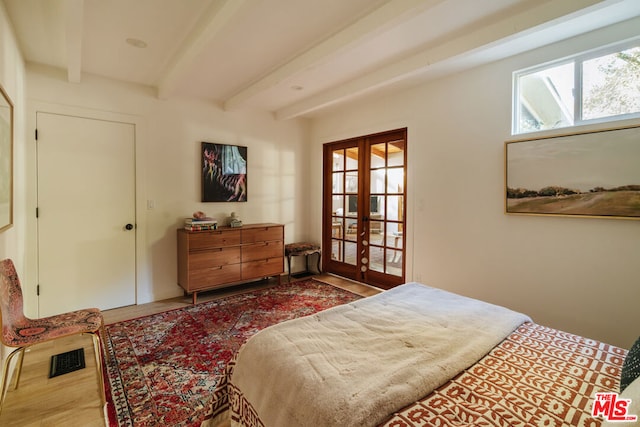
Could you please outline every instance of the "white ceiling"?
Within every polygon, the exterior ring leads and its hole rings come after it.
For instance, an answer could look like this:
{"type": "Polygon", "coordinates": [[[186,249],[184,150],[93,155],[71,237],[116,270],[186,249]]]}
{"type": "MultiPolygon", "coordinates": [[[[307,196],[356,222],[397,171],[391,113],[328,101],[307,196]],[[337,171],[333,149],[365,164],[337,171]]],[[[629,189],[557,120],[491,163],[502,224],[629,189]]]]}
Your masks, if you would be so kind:
{"type": "Polygon", "coordinates": [[[81,82],[85,73],[156,87],[158,98],[195,97],[209,99],[227,110],[254,108],[270,111],[279,119],[308,116],[353,99],[412,84],[508,56],[640,15],[640,1],[636,0],[38,0],[3,0],[26,61],[64,69],[70,82],[81,82]],[[145,41],[147,48],[136,48],[125,41],[130,38],[145,41]]]}

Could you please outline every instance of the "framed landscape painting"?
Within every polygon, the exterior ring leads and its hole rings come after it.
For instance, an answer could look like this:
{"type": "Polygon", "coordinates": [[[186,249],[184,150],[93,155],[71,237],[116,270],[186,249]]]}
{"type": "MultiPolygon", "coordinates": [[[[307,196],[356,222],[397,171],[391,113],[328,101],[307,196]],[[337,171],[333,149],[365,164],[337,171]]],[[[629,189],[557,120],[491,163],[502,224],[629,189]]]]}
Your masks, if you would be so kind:
{"type": "Polygon", "coordinates": [[[13,223],[13,104],[1,85],[0,87],[0,232],[11,227],[13,223]]]}
{"type": "Polygon", "coordinates": [[[247,147],[241,146],[203,142],[201,150],[202,166],[202,202],[247,202],[247,147]]]}
{"type": "Polygon", "coordinates": [[[505,173],[506,177],[505,208],[507,214],[552,215],[632,219],[640,219],[640,125],[593,132],[584,132],[550,137],[509,141],[505,143],[505,173]]]}

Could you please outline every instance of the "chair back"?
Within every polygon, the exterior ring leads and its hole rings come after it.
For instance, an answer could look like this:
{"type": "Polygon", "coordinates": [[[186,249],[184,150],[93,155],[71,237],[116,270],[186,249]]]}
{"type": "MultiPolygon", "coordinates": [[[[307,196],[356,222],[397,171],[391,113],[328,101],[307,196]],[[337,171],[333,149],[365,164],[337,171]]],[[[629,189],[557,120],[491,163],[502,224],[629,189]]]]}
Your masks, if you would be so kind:
{"type": "Polygon", "coordinates": [[[14,326],[21,323],[25,318],[23,310],[23,296],[19,279],[13,263],[11,259],[5,259],[0,262],[0,326],[2,330],[0,337],[3,343],[7,345],[11,336],[13,336],[12,330],[14,326]]]}

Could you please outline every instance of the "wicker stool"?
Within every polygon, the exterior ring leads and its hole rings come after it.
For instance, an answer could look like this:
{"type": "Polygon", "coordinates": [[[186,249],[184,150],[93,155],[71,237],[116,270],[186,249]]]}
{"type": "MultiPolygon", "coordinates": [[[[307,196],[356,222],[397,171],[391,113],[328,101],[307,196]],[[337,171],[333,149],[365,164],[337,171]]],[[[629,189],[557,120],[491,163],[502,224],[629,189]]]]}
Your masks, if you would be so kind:
{"type": "Polygon", "coordinates": [[[287,259],[288,267],[288,279],[290,282],[291,276],[291,257],[296,256],[305,256],[305,262],[307,270],[309,272],[308,255],[318,253],[317,270],[319,274],[321,271],[320,266],[321,254],[321,250],[319,245],[311,243],[305,242],[301,243],[293,243],[285,245],[285,255],[287,259]]]}

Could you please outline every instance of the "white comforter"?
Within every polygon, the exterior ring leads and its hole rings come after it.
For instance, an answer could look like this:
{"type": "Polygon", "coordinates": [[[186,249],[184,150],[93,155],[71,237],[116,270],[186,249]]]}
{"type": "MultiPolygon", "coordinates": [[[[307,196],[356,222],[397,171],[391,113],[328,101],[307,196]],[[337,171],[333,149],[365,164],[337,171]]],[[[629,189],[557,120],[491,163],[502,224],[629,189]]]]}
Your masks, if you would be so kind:
{"type": "Polygon", "coordinates": [[[424,396],[481,358],[529,317],[504,308],[415,283],[409,283],[374,296],[309,316],[274,325],[254,335],[239,351],[234,372],[231,378],[232,387],[249,402],[265,426],[362,426],[377,425],[394,412],[424,396]]]}

